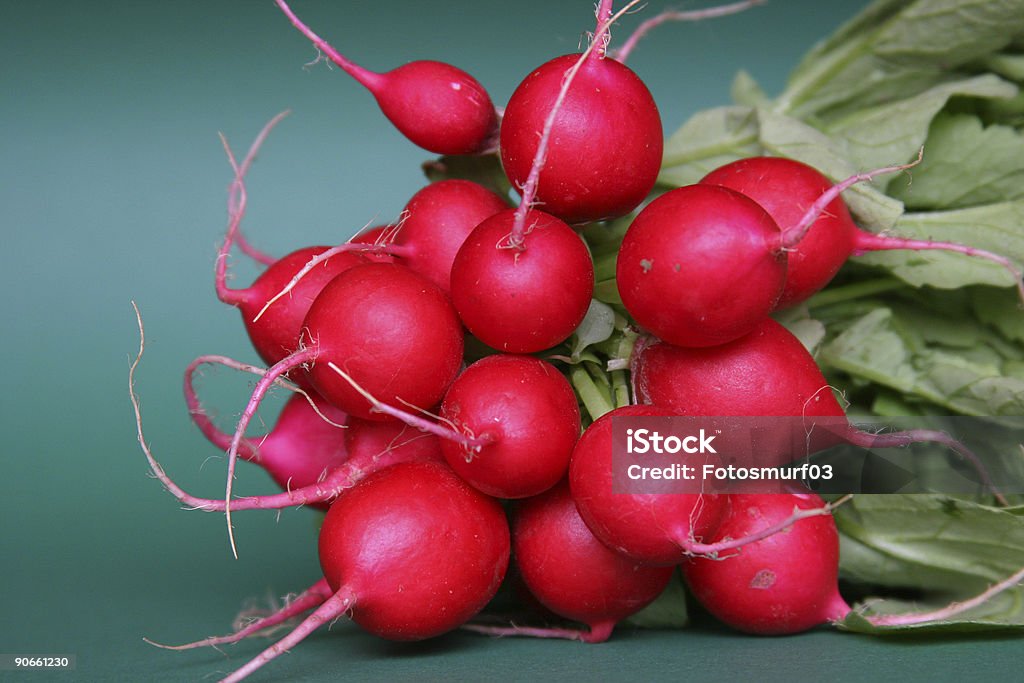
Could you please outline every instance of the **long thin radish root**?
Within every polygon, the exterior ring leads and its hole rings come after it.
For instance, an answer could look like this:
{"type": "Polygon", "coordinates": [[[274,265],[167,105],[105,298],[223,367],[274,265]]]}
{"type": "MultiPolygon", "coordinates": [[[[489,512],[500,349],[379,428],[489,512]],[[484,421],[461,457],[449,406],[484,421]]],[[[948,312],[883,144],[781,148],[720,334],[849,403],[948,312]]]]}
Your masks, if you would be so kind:
{"type": "Polygon", "coordinates": [[[952,603],[945,607],[927,612],[913,613],[909,614],[861,615],[874,626],[903,626],[946,621],[961,615],[970,610],[982,605],[1001,593],[1016,587],[1024,580],[1024,567],[1011,576],[995,584],[972,598],[962,601],[952,603]]]}
{"type": "Polygon", "coordinates": [[[274,613],[250,622],[229,635],[212,637],[180,645],[167,645],[143,637],[145,642],[160,648],[174,650],[185,650],[203,647],[216,647],[220,645],[236,643],[246,638],[262,635],[267,631],[295,617],[321,605],[333,594],[328,585],[326,579],[322,578],[274,613]]]}

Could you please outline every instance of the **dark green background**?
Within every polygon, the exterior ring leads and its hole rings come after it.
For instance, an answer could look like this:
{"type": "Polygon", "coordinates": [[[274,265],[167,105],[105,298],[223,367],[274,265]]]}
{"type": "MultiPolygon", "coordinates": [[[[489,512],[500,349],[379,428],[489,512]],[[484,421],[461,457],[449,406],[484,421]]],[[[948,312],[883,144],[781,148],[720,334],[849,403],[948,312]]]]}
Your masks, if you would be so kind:
{"type": "MultiPolygon", "coordinates": [[[[125,378],[138,339],[130,300],[140,303],[150,342],[138,378],[148,439],[172,476],[195,494],[215,496],[223,491],[223,459],[191,428],[180,393],[181,371],[199,353],[219,353],[254,361],[237,314],[214,299],[212,282],[214,256],[225,222],[225,191],[231,175],[215,133],[222,130],[240,151],[268,118],[286,107],[295,112],[272,136],[251,175],[247,232],[258,246],[277,254],[308,244],[340,242],[365,223],[391,219],[423,181],[417,165],[428,156],[397,135],[358,86],[322,65],[303,70],[315,53],[269,2],[49,2],[0,4],[0,182],[4,384],[0,408],[3,436],[0,512],[0,654],[77,654],[74,674],[1,672],[0,679],[208,680],[241,664],[266,644],[258,639],[229,649],[229,660],[214,650],[168,653],[142,643],[143,635],[172,644],[226,631],[245,599],[296,591],[318,578],[312,511],[237,514],[238,561],[230,558],[222,516],[185,511],[151,479],[136,443],[125,378]]],[[[340,623],[254,676],[252,680],[403,679],[564,679],[587,675],[598,680],[784,678],[851,680],[881,675],[953,679],[1011,670],[1021,649],[1018,640],[879,641],[825,631],[787,639],[753,639],[708,626],[685,632],[619,633],[605,645],[483,639],[462,634],[408,647],[379,641],[340,623]]],[[[450,61],[474,73],[501,104],[532,66],[576,48],[591,23],[591,2],[296,2],[295,10],[322,35],[365,66],[382,71],[418,57],[450,61]]],[[[661,29],[637,49],[630,64],[649,83],[670,132],[695,110],[726,102],[732,74],[745,67],[772,93],[804,50],[858,9],[861,2],[774,1],[743,16],[661,29]]],[[[207,374],[199,388],[227,426],[241,409],[251,379],[218,370],[207,374]]],[[[237,492],[270,491],[263,474],[246,467],[238,477],[237,492]]],[[[235,258],[236,283],[247,283],[255,270],[235,258]]],[[[641,17],[635,15],[615,33],[620,42],[641,17]]],[[[652,0],[642,17],[665,6],[652,0]]]]}

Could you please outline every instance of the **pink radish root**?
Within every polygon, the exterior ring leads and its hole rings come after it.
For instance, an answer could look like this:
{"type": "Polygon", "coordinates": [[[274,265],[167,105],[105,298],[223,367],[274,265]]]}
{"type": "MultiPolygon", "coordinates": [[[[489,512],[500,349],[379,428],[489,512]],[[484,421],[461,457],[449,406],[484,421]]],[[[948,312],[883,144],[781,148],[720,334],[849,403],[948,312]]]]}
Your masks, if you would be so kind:
{"type": "Polygon", "coordinates": [[[259,634],[292,618],[308,611],[322,604],[333,595],[326,580],[322,578],[279,610],[271,615],[258,619],[229,635],[212,637],[181,645],[166,645],[147,638],[142,638],[146,642],[159,648],[179,651],[209,646],[214,647],[225,644],[231,644],[259,634]]]}
{"type": "Polygon", "coordinates": [[[759,541],[786,530],[801,519],[831,514],[834,509],[851,499],[853,495],[847,495],[834,502],[828,503],[821,507],[805,508],[794,507],[792,514],[788,517],[755,533],[740,538],[725,540],[708,544],[698,542],[691,538],[680,544],[686,555],[697,555],[712,559],[725,559],[718,557],[720,553],[727,550],[738,549],[745,545],[759,541]]]}
{"type": "Polygon", "coordinates": [[[920,429],[897,432],[881,433],[866,432],[851,426],[841,434],[844,441],[865,448],[901,448],[916,443],[928,442],[941,444],[951,449],[973,468],[978,475],[986,492],[994,496],[1001,506],[1009,506],[1009,502],[993,481],[986,467],[979,457],[962,443],[948,434],[940,431],[920,429]]]}
{"type": "Polygon", "coordinates": [[[373,410],[393,417],[412,427],[439,437],[459,444],[468,451],[478,451],[493,440],[489,435],[473,436],[464,434],[455,430],[453,425],[447,428],[435,422],[383,403],[367,391],[333,362],[329,362],[328,366],[348,383],[373,406],[373,410]]]}
{"type": "MultiPolygon", "coordinates": [[[[350,461],[337,470],[328,474],[321,483],[273,495],[243,498],[236,501],[236,509],[276,509],[332,500],[345,489],[352,486],[375,464],[378,468],[385,465],[374,463],[350,461]]],[[[135,414],[138,440],[153,474],[175,498],[187,507],[205,511],[228,511],[229,506],[226,500],[195,497],[182,489],[166,473],[153,454],[144,437],[140,405],[134,386],[135,373],[141,360],[145,345],[144,329],[139,311],[133,302],[139,327],[140,343],[137,355],[129,368],[129,393],[135,414]]],[[[240,440],[236,452],[248,455],[252,455],[252,445],[240,440]]],[[[217,432],[217,442],[228,441],[227,437],[210,424],[210,428],[217,432]]],[[[291,384],[278,379],[277,383],[287,387],[291,384]]],[[[252,368],[258,374],[267,372],[252,368]]],[[[245,364],[237,364],[240,369],[245,369],[245,364]]],[[[236,362],[226,359],[230,365],[236,362]]]]}
{"type": "MultiPolygon", "coordinates": [[[[256,657],[223,679],[223,683],[232,683],[242,680],[255,671],[298,644],[314,631],[324,624],[329,623],[344,615],[354,607],[356,599],[351,589],[344,586],[335,593],[331,594],[307,617],[292,631],[279,641],[268,647],[256,657]]],[[[321,580],[325,585],[327,580],[321,580]]]]}
{"type": "Polygon", "coordinates": [[[247,195],[244,182],[244,178],[260,148],[274,127],[291,112],[287,110],[273,117],[263,128],[254,140],[242,163],[238,164],[225,136],[221,133],[220,138],[235,175],[229,189],[228,206],[228,226],[224,242],[217,256],[215,272],[215,285],[218,298],[225,303],[236,305],[240,302],[239,295],[227,286],[227,259],[232,247],[237,241],[239,248],[259,262],[268,265],[277,260],[251,247],[241,234],[240,227],[247,205],[247,195]]]}
{"type": "Polygon", "coordinates": [[[1024,580],[1024,567],[1006,579],[993,585],[973,598],[960,602],[953,603],[943,608],[923,613],[865,616],[864,618],[875,626],[901,626],[946,621],[983,604],[997,595],[1018,585],[1024,580]]]}
{"type": "Polygon", "coordinates": [[[518,626],[514,625],[506,626],[489,625],[476,622],[466,623],[461,628],[468,631],[496,637],[526,637],[577,640],[586,643],[599,643],[607,641],[610,637],[616,624],[613,620],[595,624],[588,629],[535,627],[518,626]]]}

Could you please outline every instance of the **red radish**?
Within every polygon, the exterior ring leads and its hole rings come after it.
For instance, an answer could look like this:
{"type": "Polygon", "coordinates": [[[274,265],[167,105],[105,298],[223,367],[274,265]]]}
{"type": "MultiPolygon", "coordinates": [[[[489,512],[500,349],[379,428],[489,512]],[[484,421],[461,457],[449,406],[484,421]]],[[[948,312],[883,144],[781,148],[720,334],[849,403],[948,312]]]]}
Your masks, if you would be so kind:
{"type": "Polygon", "coordinates": [[[845,417],[845,413],[813,358],[799,340],[782,325],[766,317],[749,334],[727,344],[705,348],[684,348],[661,342],[638,345],[632,363],[632,380],[637,401],[663,407],[673,414],[689,416],[770,416],[845,417]]]}
{"type": "Polygon", "coordinates": [[[427,409],[438,404],[461,366],[463,332],[451,303],[437,286],[408,268],[395,264],[371,263],[349,270],[333,280],[311,306],[303,327],[303,350],[293,356],[292,363],[312,361],[308,373],[311,381],[324,397],[350,414],[365,419],[383,419],[362,396],[328,367],[329,360],[343,368],[370,392],[391,404],[401,403],[427,409]]]}
{"type": "Polygon", "coordinates": [[[645,564],[674,565],[684,561],[684,548],[697,540],[710,535],[718,521],[722,500],[716,495],[651,493],[646,495],[613,493],[612,438],[613,419],[617,417],[658,416],[667,414],[656,406],[639,405],[617,408],[591,424],[584,432],[574,450],[570,464],[569,477],[572,495],[581,516],[590,530],[604,543],[618,552],[645,564]]]}
{"type": "Polygon", "coordinates": [[[386,73],[372,72],[348,60],[317,35],[296,16],[284,0],[275,1],[296,28],[322,52],[373,95],[383,113],[399,131],[415,144],[431,152],[454,155],[483,153],[493,147],[498,125],[495,107],[483,86],[466,72],[446,63],[422,60],[411,62],[386,73]]]}
{"type": "Polygon", "coordinates": [[[291,292],[322,264],[337,255],[358,252],[368,260],[382,262],[400,262],[430,279],[446,293],[450,291],[450,273],[456,253],[474,228],[484,220],[507,207],[505,201],[486,188],[470,181],[453,179],[435,182],[416,193],[407,204],[397,225],[375,228],[344,243],[314,255],[293,273],[293,277],[273,294],[255,317],[257,321],[285,295],[291,292]]]}
{"type": "MultiPolygon", "coordinates": [[[[777,635],[800,632],[829,621],[841,619],[851,610],[838,592],[839,540],[834,520],[829,514],[802,521],[786,530],[745,546],[734,554],[714,559],[692,558],[681,566],[693,595],[718,619],[739,630],[764,635],[777,635]]],[[[733,494],[728,496],[725,515],[715,534],[716,540],[746,536],[791,515],[794,509],[824,508],[824,503],[815,493],[801,494],[733,494]]]]}
{"type": "Polygon", "coordinates": [[[661,342],[639,346],[632,363],[632,379],[637,400],[658,406],[678,415],[703,416],[795,417],[801,421],[765,421],[766,430],[760,436],[777,444],[777,448],[764,448],[752,455],[760,465],[781,465],[842,442],[869,448],[903,447],[920,442],[936,442],[951,448],[975,469],[988,492],[1005,501],[993,483],[984,465],[973,452],[944,432],[922,429],[884,433],[865,432],[849,424],[825,377],[800,341],[784,327],[770,318],[765,318],[747,335],[730,343],[711,348],[680,348],[661,342]]]}
{"type": "MultiPolygon", "coordinates": [[[[340,498],[328,511],[321,528],[319,543],[320,561],[327,587],[320,581],[304,593],[302,606],[308,609],[319,600],[319,606],[289,634],[223,680],[229,682],[241,680],[299,643],[318,627],[347,614],[366,631],[390,640],[411,641],[438,636],[465,623],[494,596],[508,566],[510,545],[509,528],[500,504],[473,489],[443,465],[432,463],[398,464],[373,474],[340,498]]],[[[241,632],[214,641],[231,643],[244,637],[241,632]]],[[[208,639],[178,649],[214,644],[208,639]]],[[[266,621],[282,620],[275,615],[266,621]]]]}
{"type": "Polygon", "coordinates": [[[850,256],[885,249],[941,250],[985,258],[1006,268],[1013,276],[1024,299],[1024,288],[1019,270],[1005,257],[956,243],[911,239],[874,234],[858,228],[831,180],[810,166],[794,160],[778,157],[752,157],[727,164],[711,172],[701,180],[701,184],[712,184],[730,188],[751,198],[764,208],[782,229],[788,256],[788,268],[785,287],[776,307],[783,308],[802,302],[825,286],[850,256]],[[802,227],[805,216],[823,196],[829,199],[820,214],[808,227],[802,227]]]}
{"type": "Polygon", "coordinates": [[[739,338],[768,316],[778,301],[786,276],[786,254],[777,248],[781,231],[768,213],[752,200],[735,191],[711,185],[691,185],[666,192],[644,208],[628,228],[621,245],[616,266],[617,287],[624,305],[637,323],[661,339],[680,346],[716,346],[739,338]]]}
{"type": "MultiPolygon", "coordinates": [[[[603,50],[594,50],[584,61],[565,95],[551,129],[550,139],[535,195],[543,210],[573,224],[623,216],[640,204],[650,193],[660,169],[663,145],[663,133],[659,112],[652,96],[640,78],[626,66],[603,55],[603,50]]],[[[576,64],[581,55],[568,54],[543,64],[526,77],[513,94],[504,112],[501,126],[500,149],[503,167],[513,187],[524,188],[531,172],[548,115],[558,98],[568,71],[576,64]]]]}
{"type": "Polygon", "coordinates": [[[268,365],[273,365],[298,350],[301,328],[310,306],[326,285],[338,275],[354,266],[368,262],[355,252],[338,253],[323,261],[322,267],[314,269],[291,291],[291,296],[266,309],[267,302],[293,279],[296,273],[314,257],[328,250],[324,245],[299,249],[279,259],[269,267],[247,289],[231,289],[227,287],[223,269],[218,267],[217,294],[221,301],[237,307],[241,313],[247,331],[256,351],[268,365]]]}
{"type": "Polygon", "coordinates": [[[656,405],[632,405],[613,410],[590,425],[577,443],[570,463],[569,480],[573,498],[581,516],[595,536],[612,549],[644,564],[664,566],[678,564],[691,555],[717,556],[722,552],[740,547],[776,532],[807,516],[829,514],[830,508],[796,511],[784,521],[764,528],[749,536],[728,538],[711,543],[702,541],[714,532],[723,510],[724,497],[716,494],[700,493],[679,493],[669,481],[652,482],[646,493],[615,492],[616,473],[613,464],[613,422],[616,418],[665,416],[671,413],[656,405]]]}
{"type": "Polygon", "coordinates": [[[674,568],[645,566],[609,549],[592,534],[578,513],[566,482],[540,495],[520,502],[514,510],[512,523],[513,555],[525,585],[542,605],[559,616],[586,624],[590,631],[552,628],[466,626],[471,630],[496,635],[517,635],[570,638],[592,643],[603,642],[609,638],[616,623],[639,611],[659,596],[671,578],[674,568]]]}
{"type": "Polygon", "coordinates": [[[507,202],[495,193],[476,183],[466,180],[452,179],[435,182],[418,191],[405,206],[402,220],[395,233],[394,244],[403,263],[431,280],[446,292],[450,291],[450,275],[455,256],[474,228],[486,219],[508,208],[507,202]]]}
{"type": "MultiPolygon", "coordinates": [[[[331,426],[335,433],[345,433],[345,444],[339,449],[347,452],[348,457],[313,483],[298,488],[287,486],[283,494],[245,497],[234,502],[234,509],[276,509],[306,505],[329,504],[343,492],[374,472],[398,463],[423,462],[443,462],[436,436],[411,430],[401,423],[382,423],[349,418],[344,430],[331,426]]],[[[205,511],[229,511],[231,507],[226,500],[201,498],[188,494],[167,476],[144,439],[140,408],[134,388],[134,376],[145,346],[144,327],[136,307],[140,336],[139,352],[129,369],[129,394],[135,413],[138,440],[153,473],[171,494],[188,507],[205,511]]],[[[324,405],[326,411],[310,408],[324,424],[308,425],[312,418],[302,414],[299,423],[306,423],[312,434],[325,433],[327,423],[325,412],[341,418],[341,412],[324,405]]],[[[202,413],[196,424],[219,446],[231,439],[220,433],[202,413]]],[[[274,432],[293,436],[295,440],[315,441],[307,432],[295,433],[295,421],[288,417],[286,429],[281,423],[285,421],[283,416],[274,432]]],[[[221,362],[231,367],[265,375],[267,371],[225,358],[206,357],[209,362],[221,362]]],[[[252,446],[242,440],[236,451],[244,456],[252,446]]],[[[329,445],[320,451],[328,453],[332,450],[329,445]]],[[[312,399],[306,394],[307,406],[312,399]]]]}
{"type": "Polygon", "coordinates": [[[451,269],[452,299],[461,319],[472,334],[491,347],[509,353],[531,353],[547,349],[565,340],[583,320],[590,303],[594,285],[593,262],[584,241],[560,219],[532,209],[526,216],[530,248],[519,250],[508,244],[517,212],[510,209],[492,216],[476,227],[459,250],[451,269]]]}
{"type": "Polygon", "coordinates": [[[367,263],[343,272],[328,284],[313,303],[303,324],[299,350],[271,367],[257,384],[237,426],[228,455],[228,476],[225,499],[230,541],[234,551],[233,531],[230,524],[231,491],[237,452],[247,426],[270,386],[280,376],[303,365],[310,383],[324,398],[348,414],[365,419],[391,419],[375,411],[375,405],[335,370],[341,368],[368,391],[388,402],[426,409],[439,402],[461,366],[463,347],[463,329],[446,295],[430,281],[399,264],[367,263]]]}
{"type": "MultiPolygon", "coordinates": [[[[267,435],[250,437],[240,444],[239,457],[262,467],[281,488],[288,491],[318,484],[331,472],[340,467],[349,457],[346,441],[348,416],[318,396],[294,394],[285,404],[273,429],[267,435]]],[[[186,402],[193,421],[211,443],[226,451],[230,448],[232,436],[217,428],[198,399],[193,384],[193,377],[199,366],[210,363],[234,365],[233,360],[220,356],[200,356],[190,363],[185,372],[184,387],[186,402]]],[[[317,506],[327,508],[324,504],[318,502],[317,506]]]]}
{"type": "Polygon", "coordinates": [[[458,431],[477,438],[484,444],[470,448],[451,440],[442,441],[441,447],[445,458],[453,470],[482,492],[501,498],[523,498],[539,494],[555,485],[566,474],[571,453],[580,433],[580,413],[576,397],[568,380],[549,363],[527,356],[492,355],[475,362],[459,375],[449,389],[442,404],[441,418],[458,431]]]}
{"type": "MultiPolygon", "coordinates": [[[[838,592],[839,540],[835,523],[830,515],[819,515],[745,546],[736,554],[714,560],[695,557],[683,565],[683,571],[693,595],[718,619],[738,630],[761,635],[782,635],[800,632],[825,623],[844,619],[852,610],[838,592]]],[[[728,496],[727,512],[716,533],[719,539],[755,534],[800,510],[824,509],[823,501],[813,493],[799,494],[736,494],[728,496]]],[[[902,614],[860,615],[875,626],[903,626],[948,620],[984,603],[999,593],[1014,587],[1024,579],[1024,568],[970,599],[928,612],[902,614]]]]}
{"type": "MultiPolygon", "coordinates": [[[[616,264],[617,286],[624,304],[637,322],[656,336],[674,345],[696,347],[721,345],[748,333],[775,308],[786,284],[787,252],[800,243],[815,220],[842,190],[877,175],[906,169],[920,162],[920,158],[909,164],[882,168],[848,178],[817,198],[796,225],[780,227],[767,211],[747,196],[723,186],[704,183],[677,188],[659,197],[641,211],[624,236],[616,264]]],[[[1001,261],[1013,270],[1005,259],[1001,261]]]]}

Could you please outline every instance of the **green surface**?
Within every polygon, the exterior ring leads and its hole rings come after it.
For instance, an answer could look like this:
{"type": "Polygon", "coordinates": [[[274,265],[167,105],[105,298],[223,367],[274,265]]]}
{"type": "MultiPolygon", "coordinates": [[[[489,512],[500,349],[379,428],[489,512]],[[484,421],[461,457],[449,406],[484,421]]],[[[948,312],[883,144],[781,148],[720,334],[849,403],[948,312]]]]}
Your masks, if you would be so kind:
{"type": "MultiPolygon", "coordinates": [[[[254,655],[265,640],[229,648],[229,661],[215,651],[165,652],[142,643],[142,636],[173,643],[225,632],[246,598],[297,591],[318,578],[311,510],[236,515],[240,560],[230,558],[222,516],[183,511],[148,474],[136,442],[126,387],[127,364],[138,343],[130,300],[139,301],[150,343],[138,377],[148,439],[172,476],[195,494],[218,496],[223,486],[223,459],[191,428],[180,393],[180,375],[187,362],[200,353],[219,353],[254,361],[236,314],[215,300],[212,289],[213,258],[223,231],[225,190],[231,176],[215,133],[222,130],[240,151],[271,115],[288,107],[295,113],[273,134],[251,175],[247,232],[258,246],[278,254],[305,244],[339,242],[365,223],[390,219],[423,182],[417,165],[428,157],[391,130],[364,91],[324,66],[302,70],[315,53],[268,1],[255,2],[0,3],[0,178],[5,378],[0,417],[5,438],[0,493],[0,654],[76,654],[78,666],[72,674],[0,672],[2,680],[210,680],[254,655]]],[[[1012,678],[1022,651],[1020,639],[877,640],[826,631],[783,639],[749,639],[707,625],[684,632],[622,633],[604,645],[489,639],[461,634],[410,647],[384,643],[340,623],[258,674],[251,680],[392,680],[715,679],[865,680],[875,678],[960,680],[974,675],[1012,678]]],[[[415,58],[445,59],[471,70],[502,103],[530,67],[575,48],[590,23],[591,2],[328,3],[296,0],[295,10],[329,40],[369,67],[384,70],[415,58]]],[[[664,27],[638,48],[630,63],[651,86],[669,131],[698,108],[724,103],[735,70],[746,67],[771,93],[813,41],[856,12],[861,2],[774,1],[746,15],[699,25],[664,27]]],[[[250,380],[211,371],[199,388],[227,425],[241,409],[250,380]]],[[[271,491],[264,476],[247,468],[240,472],[236,492],[271,491]]],[[[236,283],[246,283],[254,271],[235,258],[236,283]]]]}

